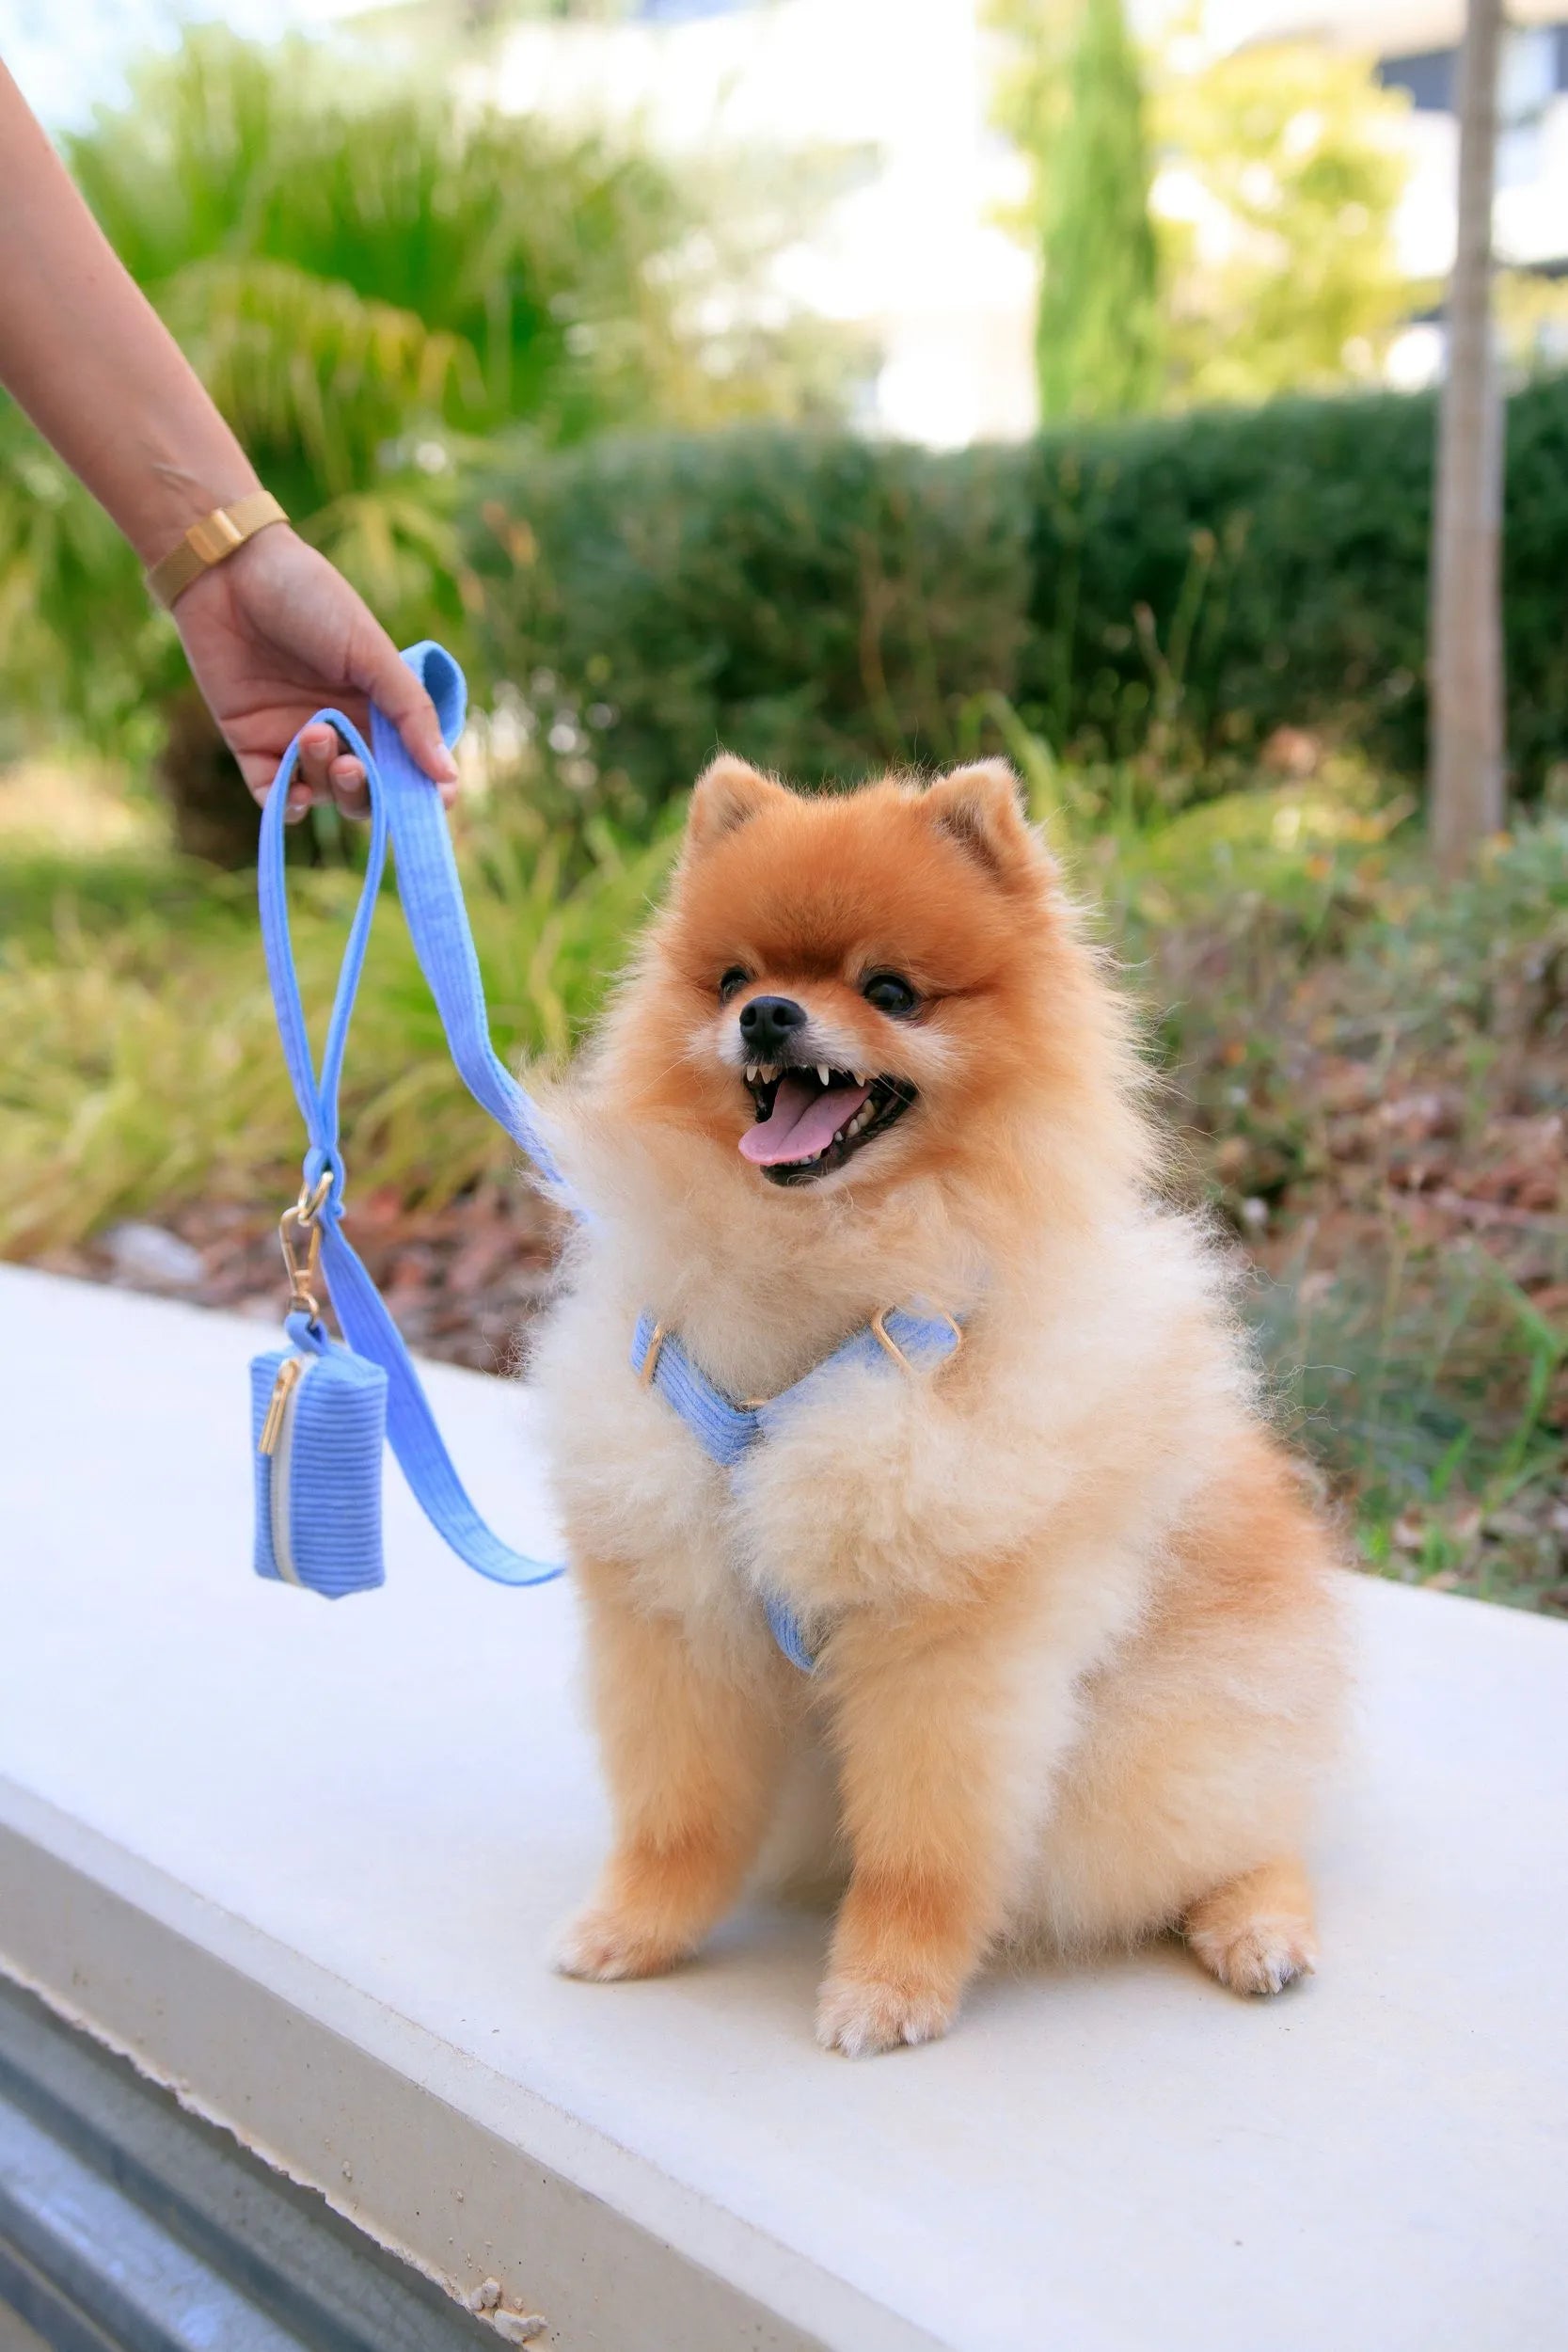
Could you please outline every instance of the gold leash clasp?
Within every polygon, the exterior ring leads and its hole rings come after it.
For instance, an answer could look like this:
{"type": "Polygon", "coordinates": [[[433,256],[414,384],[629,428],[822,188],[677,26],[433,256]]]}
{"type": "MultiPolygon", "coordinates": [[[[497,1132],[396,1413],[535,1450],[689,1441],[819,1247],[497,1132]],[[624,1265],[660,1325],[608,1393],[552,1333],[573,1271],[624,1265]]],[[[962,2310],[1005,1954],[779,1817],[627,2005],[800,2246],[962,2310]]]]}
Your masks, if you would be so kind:
{"type": "Polygon", "coordinates": [[[289,1312],[303,1311],[312,1325],[321,1321],[321,1309],[313,1288],[318,1278],[323,1231],[321,1214],[331,1189],[334,1173],[328,1168],[312,1187],[302,1186],[298,1200],[283,1213],[278,1229],[279,1242],[291,1287],[289,1312]],[[299,1233],[306,1235],[303,1263],[298,1244],[299,1233]]]}

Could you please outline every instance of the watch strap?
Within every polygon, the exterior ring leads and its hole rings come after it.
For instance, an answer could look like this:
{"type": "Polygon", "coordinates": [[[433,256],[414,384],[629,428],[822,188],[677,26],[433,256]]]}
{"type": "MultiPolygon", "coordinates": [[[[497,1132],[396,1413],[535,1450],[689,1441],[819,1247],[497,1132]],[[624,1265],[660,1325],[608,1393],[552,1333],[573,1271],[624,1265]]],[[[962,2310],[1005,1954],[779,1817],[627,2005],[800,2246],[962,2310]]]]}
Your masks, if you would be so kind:
{"type": "Polygon", "coordinates": [[[269,491],[258,490],[211,513],[192,526],[176,547],[145,573],[148,591],[165,610],[171,609],[179,596],[201,574],[226,559],[263,528],[289,520],[283,506],[269,491]]]}

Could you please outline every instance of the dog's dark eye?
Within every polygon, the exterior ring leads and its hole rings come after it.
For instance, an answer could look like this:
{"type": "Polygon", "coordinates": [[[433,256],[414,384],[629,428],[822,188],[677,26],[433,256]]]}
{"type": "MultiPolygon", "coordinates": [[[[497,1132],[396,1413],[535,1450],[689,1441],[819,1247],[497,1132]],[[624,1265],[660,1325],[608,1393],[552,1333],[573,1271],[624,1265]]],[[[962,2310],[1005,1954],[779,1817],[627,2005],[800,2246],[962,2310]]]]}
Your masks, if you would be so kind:
{"type": "Polygon", "coordinates": [[[719,983],[718,993],[721,1003],[727,1002],[738,989],[745,985],[750,976],[744,967],[736,965],[726,970],[719,983]]]}
{"type": "Polygon", "coordinates": [[[883,971],[872,974],[863,984],[863,993],[867,1002],[881,1012],[891,1015],[908,1015],[917,1009],[920,1000],[917,993],[908,980],[896,973],[883,971]]]}

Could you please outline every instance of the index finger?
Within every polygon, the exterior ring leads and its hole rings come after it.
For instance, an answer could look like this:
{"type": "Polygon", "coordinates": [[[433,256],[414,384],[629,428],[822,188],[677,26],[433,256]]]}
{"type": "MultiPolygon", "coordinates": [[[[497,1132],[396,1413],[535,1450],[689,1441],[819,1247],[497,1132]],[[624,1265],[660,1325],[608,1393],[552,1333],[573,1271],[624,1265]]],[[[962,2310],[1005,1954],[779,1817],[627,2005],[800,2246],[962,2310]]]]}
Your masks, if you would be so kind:
{"type": "Polygon", "coordinates": [[[450,806],[456,796],[458,767],[443,738],[436,708],[421,681],[402,659],[385,632],[377,629],[378,644],[372,648],[372,660],[363,666],[358,681],[373,704],[395,724],[405,748],[420,768],[441,787],[444,804],[450,806]]]}

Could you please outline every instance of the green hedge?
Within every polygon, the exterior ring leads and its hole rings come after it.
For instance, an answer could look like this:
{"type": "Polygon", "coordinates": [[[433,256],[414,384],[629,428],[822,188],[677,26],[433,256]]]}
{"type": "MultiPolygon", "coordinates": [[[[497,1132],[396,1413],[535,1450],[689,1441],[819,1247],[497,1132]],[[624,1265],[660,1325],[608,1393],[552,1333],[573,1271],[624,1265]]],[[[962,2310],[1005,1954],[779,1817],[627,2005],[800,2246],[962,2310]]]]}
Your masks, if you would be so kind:
{"type": "MultiPolygon", "coordinates": [[[[1427,704],[1424,677],[1434,418],[1431,399],[1386,396],[1278,403],[1252,412],[1212,412],[1047,440],[1036,452],[1031,606],[1019,689],[1058,745],[1087,739],[1122,754],[1141,747],[1160,691],[1202,755],[1259,742],[1277,725],[1329,726],[1409,774],[1424,767],[1427,704]]],[[[1537,788],[1545,766],[1568,754],[1568,647],[1563,583],[1568,577],[1568,376],[1519,392],[1509,410],[1504,591],[1511,755],[1523,788],[1537,788]]]]}
{"type": "MultiPolygon", "coordinates": [[[[1246,757],[1277,725],[1327,726],[1401,771],[1419,772],[1425,749],[1424,640],[1433,419],[1431,401],[1386,395],[1062,431],[1028,446],[939,456],[888,444],[774,430],[593,445],[554,460],[509,464],[490,483],[472,537],[491,665],[567,725],[582,727],[610,803],[632,815],[682,787],[719,742],[806,781],[854,775],[879,762],[941,762],[984,741],[1001,694],[1060,750],[1088,756],[1149,755],[1177,778],[1246,757]]],[[[1506,601],[1512,759],[1527,791],[1568,751],[1568,377],[1522,390],[1510,405],[1506,601]]]]}
{"type": "Polygon", "coordinates": [[[1057,746],[1086,740],[1120,755],[1140,750],[1155,714],[1204,755],[1258,744],[1276,725],[1333,723],[1404,764],[1418,760],[1433,419],[1429,403],[1387,398],[1279,403],[1255,412],[1211,412],[1042,442],[1034,465],[1030,625],[1019,689],[1057,746]]]}
{"type": "Polygon", "coordinates": [[[861,775],[868,763],[943,760],[955,751],[962,708],[977,692],[1012,683],[1029,596],[1027,524],[1016,455],[1004,451],[947,458],[852,438],[756,429],[733,434],[599,443],[499,478],[483,502],[474,555],[484,580],[490,663],[548,711],[558,700],[587,724],[615,801],[648,806],[687,784],[719,743],[805,780],[861,775]],[[588,713],[613,709],[613,725],[594,729],[588,713]]]}

